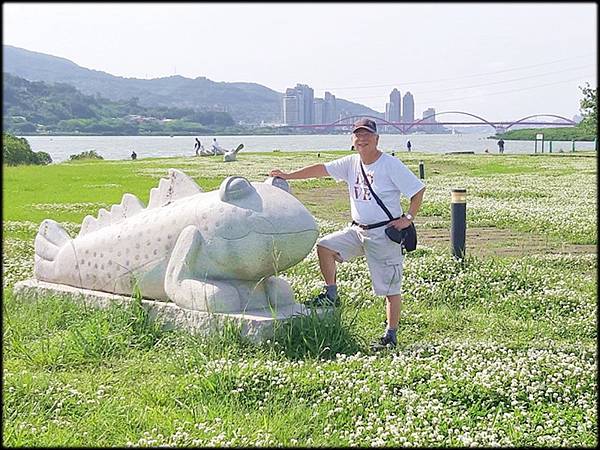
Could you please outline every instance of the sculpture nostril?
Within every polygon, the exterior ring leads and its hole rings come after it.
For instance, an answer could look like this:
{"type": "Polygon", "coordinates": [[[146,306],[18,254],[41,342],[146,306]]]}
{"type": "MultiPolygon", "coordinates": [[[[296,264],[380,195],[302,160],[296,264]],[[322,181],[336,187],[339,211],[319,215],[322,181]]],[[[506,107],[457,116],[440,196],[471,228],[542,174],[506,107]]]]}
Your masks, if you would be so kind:
{"type": "Polygon", "coordinates": [[[284,179],[280,177],[268,177],[265,181],[264,183],[267,184],[272,185],[281,189],[291,194],[291,188],[288,182],[284,179]]]}

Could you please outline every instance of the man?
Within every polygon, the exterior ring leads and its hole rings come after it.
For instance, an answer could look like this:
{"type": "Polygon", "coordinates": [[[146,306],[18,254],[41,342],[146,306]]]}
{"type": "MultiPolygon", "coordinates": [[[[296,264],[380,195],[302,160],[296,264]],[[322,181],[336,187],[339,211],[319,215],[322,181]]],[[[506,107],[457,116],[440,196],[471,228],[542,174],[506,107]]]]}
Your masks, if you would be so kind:
{"type": "Polygon", "coordinates": [[[411,152],[411,149],[412,145],[410,141],[411,140],[408,140],[406,145],[407,145],[408,152],[411,152]]]}
{"type": "Polygon", "coordinates": [[[499,148],[499,153],[502,154],[504,153],[504,142],[502,138],[501,137],[497,144],[499,148]]]}
{"type": "Polygon", "coordinates": [[[213,149],[214,155],[220,155],[224,154],[225,150],[219,145],[216,138],[213,138],[212,151],[213,149]]]}
{"type": "Polygon", "coordinates": [[[195,142],[194,146],[195,152],[195,156],[199,156],[200,151],[203,150],[203,147],[200,140],[197,138],[195,138],[195,142]]]}
{"type": "Polygon", "coordinates": [[[337,159],[327,163],[311,165],[290,173],[275,169],[269,175],[289,179],[300,179],[329,176],[348,184],[351,206],[352,224],[340,231],[328,235],[316,242],[320,268],[325,282],[324,291],[309,302],[309,306],[338,306],[340,302],[337,291],[336,276],[336,262],[344,262],[359,256],[365,256],[371,277],[374,294],[386,297],[386,308],[387,326],[383,337],[373,346],[377,349],[396,346],[396,331],[398,326],[401,306],[401,284],[404,257],[400,246],[385,235],[385,226],[393,226],[400,230],[409,226],[414,219],[422,203],[425,186],[399,159],[383,153],[377,147],[379,138],[375,122],[365,118],[355,122],[352,134],[352,146],[358,153],[337,159]],[[361,163],[372,188],[395,219],[390,221],[383,209],[378,205],[364,179],[361,168],[361,163]],[[410,198],[408,213],[403,216],[400,201],[401,193],[410,198]]]}

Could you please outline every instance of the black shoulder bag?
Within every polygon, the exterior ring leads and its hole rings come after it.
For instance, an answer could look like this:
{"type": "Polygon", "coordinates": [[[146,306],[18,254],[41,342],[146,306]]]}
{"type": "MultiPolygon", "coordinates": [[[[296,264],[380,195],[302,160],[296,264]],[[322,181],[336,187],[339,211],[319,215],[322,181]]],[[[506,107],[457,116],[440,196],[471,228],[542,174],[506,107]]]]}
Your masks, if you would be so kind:
{"type": "MultiPolygon", "coordinates": [[[[393,241],[400,244],[404,253],[414,251],[417,245],[417,235],[415,225],[411,222],[410,226],[399,230],[392,226],[387,227],[385,230],[386,235],[393,241]]],[[[364,180],[372,194],[378,204],[384,211],[387,215],[391,222],[394,219],[390,212],[373,190],[361,162],[360,165],[364,180]]]]}

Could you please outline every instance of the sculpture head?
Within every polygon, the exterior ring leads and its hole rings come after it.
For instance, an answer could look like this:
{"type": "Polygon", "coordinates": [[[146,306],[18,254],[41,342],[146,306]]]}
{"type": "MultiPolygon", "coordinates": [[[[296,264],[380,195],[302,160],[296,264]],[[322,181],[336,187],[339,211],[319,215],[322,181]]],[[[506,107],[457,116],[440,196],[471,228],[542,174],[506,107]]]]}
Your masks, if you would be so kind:
{"type": "Polygon", "coordinates": [[[214,225],[214,241],[210,251],[213,265],[234,274],[239,279],[254,280],[273,275],[298,263],[310,252],[318,236],[318,227],[313,217],[300,201],[290,194],[287,182],[272,184],[272,179],[265,183],[252,183],[242,177],[228,177],[222,182],[218,193],[221,203],[218,220],[214,225]]]}

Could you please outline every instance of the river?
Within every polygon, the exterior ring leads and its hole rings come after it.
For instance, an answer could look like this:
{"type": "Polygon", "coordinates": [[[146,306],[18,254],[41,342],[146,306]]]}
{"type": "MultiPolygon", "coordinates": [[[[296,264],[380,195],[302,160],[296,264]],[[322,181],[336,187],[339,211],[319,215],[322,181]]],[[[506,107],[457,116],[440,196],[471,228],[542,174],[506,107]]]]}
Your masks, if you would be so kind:
{"type": "MultiPolygon", "coordinates": [[[[107,160],[120,160],[129,159],[133,149],[137,153],[138,158],[184,156],[194,156],[194,136],[25,136],[33,151],[46,151],[55,163],[69,160],[69,156],[86,151],[93,150],[107,160]]],[[[418,134],[409,135],[381,134],[378,147],[385,152],[407,152],[406,141],[411,140],[413,152],[424,152],[439,153],[465,151],[484,153],[486,149],[491,153],[497,153],[496,139],[488,139],[490,134],[418,134]]],[[[240,142],[244,144],[243,152],[303,151],[349,150],[352,136],[348,135],[321,135],[217,136],[218,142],[224,148],[235,148],[240,142]]],[[[534,153],[535,141],[514,141],[506,140],[505,145],[505,154],[519,154],[534,153]]],[[[554,141],[552,152],[570,152],[572,147],[571,141],[554,141]]],[[[576,142],[576,150],[594,150],[594,142],[576,142]]],[[[205,147],[210,148],[214,136],[197,136],[205,147]]],[[[545,142],[544,151],[548,153],[549,143],[545,142]]],[[[542,144],[538,143],[538,153],[542,144]]]]}

